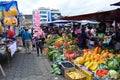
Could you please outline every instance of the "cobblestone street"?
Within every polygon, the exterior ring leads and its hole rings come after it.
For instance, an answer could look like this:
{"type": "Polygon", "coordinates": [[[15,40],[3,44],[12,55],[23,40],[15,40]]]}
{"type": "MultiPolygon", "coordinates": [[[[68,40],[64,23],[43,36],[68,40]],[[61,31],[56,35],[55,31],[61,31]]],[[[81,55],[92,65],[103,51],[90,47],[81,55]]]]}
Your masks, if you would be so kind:
{"type": "Polygon", "coordinates": [[[11,64],[10,68],[7,62],[3,64],[2,65],[5,72],[7,76],[5,79],[1,73],[0,74],[0,80],[66,80],[61,76],[56,76],[51,73],[52,69],[51,70],[50,64],[47,58],[47,56],[46,56],[42,54],[42,55],[38,57],[36,53],[36,51],[32,51],[32,54],[28,54],[24,53],[24,50],[22,49],[23,50],[17,53],[16,52],[14,56],[13,56],[11,61],[10,62],[10,66],[11,64]]]}

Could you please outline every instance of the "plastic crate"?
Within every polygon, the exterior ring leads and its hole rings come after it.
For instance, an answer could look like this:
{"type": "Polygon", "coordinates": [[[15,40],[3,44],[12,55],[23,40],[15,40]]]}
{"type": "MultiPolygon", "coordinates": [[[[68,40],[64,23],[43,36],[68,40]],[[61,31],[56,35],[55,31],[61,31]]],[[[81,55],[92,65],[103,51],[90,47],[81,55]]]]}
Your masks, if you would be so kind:
{"type": "Polygon", "coordinates": [[[65,70],[72,68],[76,68],[74,67],[76,66],[69,61],[63,61],[60,66],[61,72],[61,73],[64,77],[65,70]]]}
{"type": "Polygon", "coordinates": [[[84,66],[80,66],[80,69],[83,74],[85,74],[86,78],[86,80],[93,80],[94,75],[93,72],[92,72],[85,68],[87,67],[84,66]]]}
{"type": "Polygon", "coordinates": [[[100,77],[96,75],[96,73],[95,71],[94,76],[95,78],[99,80],[105,80],[110,77],[109,75],[109,71],[107,75],[100,78],[100,77]]]}
{"type": "Polygon", "coordinates": [[[77,69],[76,68],[72,68],[72,69],[65,70],[65,76],[66,80],[86,80],[86,76],[81,72],[77,69]],[[71,76],[66,73],[70,73],[68,72],[76,72],[81,75],[81,78],[73,79],[71,78],[73,77],[69,77],[71,76]]]}

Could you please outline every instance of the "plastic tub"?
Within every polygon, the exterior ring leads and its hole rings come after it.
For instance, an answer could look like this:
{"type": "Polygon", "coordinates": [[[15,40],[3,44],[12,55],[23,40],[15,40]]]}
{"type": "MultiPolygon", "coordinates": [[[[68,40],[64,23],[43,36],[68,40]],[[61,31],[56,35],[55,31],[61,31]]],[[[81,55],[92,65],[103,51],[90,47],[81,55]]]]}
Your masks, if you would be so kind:
{"type": "Polygon", "coordinates": [[[109,71],[106,76],[100,77],[96,75],[97,70],[94,74],[94,77],[99,80],[105,80],[110,77],[109,75],[109,71]]]}
{"type": "Polygon", "coordinates": [[[61,70],[61,74],[64,76],[65,69],[66,70],[72,68],[76,68],[74,67],[76,66],[69,61],[63,61],[60,66],[61,70]]]}

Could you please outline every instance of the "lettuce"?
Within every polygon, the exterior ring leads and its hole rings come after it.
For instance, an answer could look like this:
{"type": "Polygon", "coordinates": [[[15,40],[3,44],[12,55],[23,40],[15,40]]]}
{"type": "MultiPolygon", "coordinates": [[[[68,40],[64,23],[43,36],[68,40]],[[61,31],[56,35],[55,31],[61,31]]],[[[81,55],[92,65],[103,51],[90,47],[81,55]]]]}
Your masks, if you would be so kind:
{"type": "Polygon", "coordinates": [[[107,65],[109,69],[116,70],[120,69],[119,68],[119,63],[116,58],[109,58],[111,59],[107,59],[106,64],[107,65]]]}
{"type": "Polygon", "coordinates": [[[116,79],[119,73],[118,72],[114,70],[110,70],[109,73],[111,78],[115,78],[116,79]]]}

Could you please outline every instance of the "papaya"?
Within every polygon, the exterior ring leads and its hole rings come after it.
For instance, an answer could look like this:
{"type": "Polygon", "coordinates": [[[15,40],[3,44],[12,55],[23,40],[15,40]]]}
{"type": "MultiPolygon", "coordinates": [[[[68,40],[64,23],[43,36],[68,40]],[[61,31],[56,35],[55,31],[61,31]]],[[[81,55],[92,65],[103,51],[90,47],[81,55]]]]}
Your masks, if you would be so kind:
{"type": "Polygon", "coordinates": [[[112,58],[113,56],[112,52],[111,54],[110,52],[108,55],[108,58],[112,58]]]}
{"type": "Polygon", "coordinates": [[[103,50],[101,51],[101,55],[105,52],[107,51],[103,50]]]}
{"type": "Polygon", "coordinates": [[[96,53],[100,54],[102,49],[100,48],[102,47],[98,47],[98,52],[96,53]]]}
{"type": "Polygon", "coordinates": [[[105,58],[106,58],[110,55],[108,55],[109,53],[108,52],[104,52],[102,56],[105,58]]]}
{"type": "Polygon", "coordinates": [[[84,53],[83,57],[86,58],[88,54],[87,52],[85,53],[84,53]]]}
{"type": "Polygon", "coordinates": [[[101,50],[101,48],[100,47],[96,47],[94,50],[94,54],[100,54],[101,50]]]}

